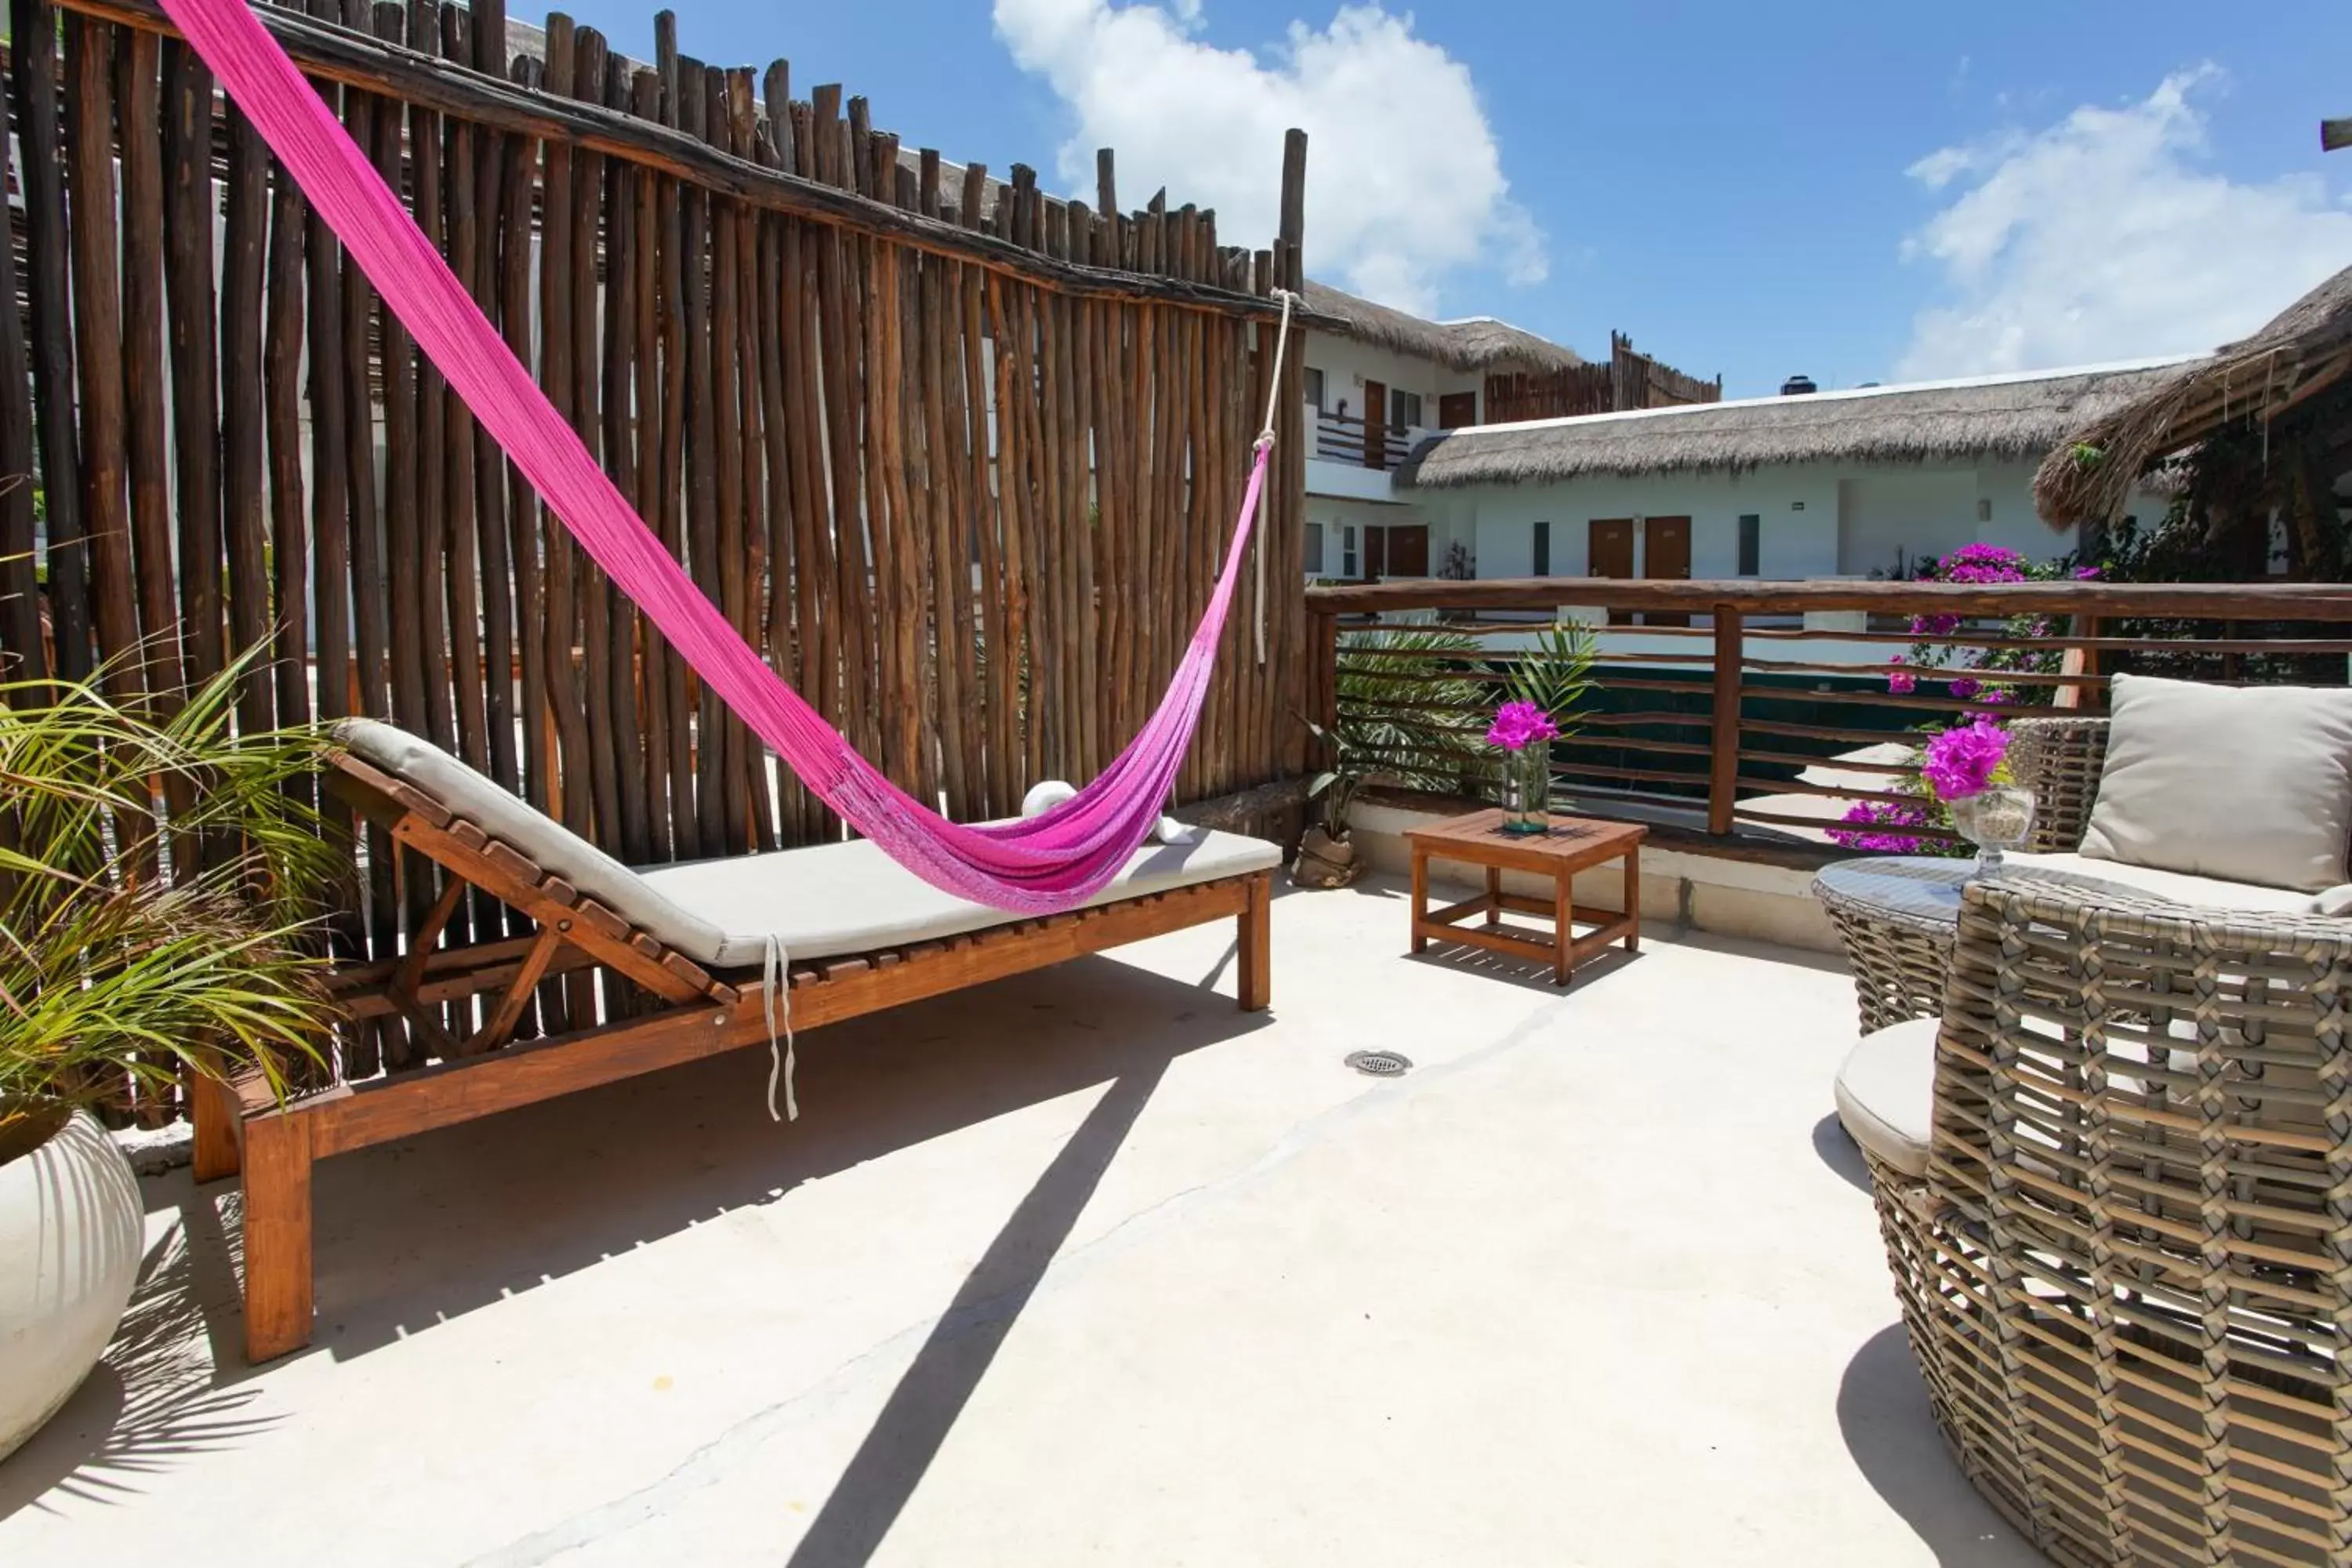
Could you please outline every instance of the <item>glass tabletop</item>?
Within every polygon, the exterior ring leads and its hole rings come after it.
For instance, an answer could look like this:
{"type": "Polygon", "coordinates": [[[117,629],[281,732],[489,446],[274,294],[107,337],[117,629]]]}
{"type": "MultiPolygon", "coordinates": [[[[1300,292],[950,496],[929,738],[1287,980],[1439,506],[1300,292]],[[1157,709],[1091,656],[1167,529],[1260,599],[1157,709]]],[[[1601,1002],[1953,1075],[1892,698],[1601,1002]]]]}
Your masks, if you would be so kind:
{"type": "Polygon", "coordinates": [[[1859,907],[1872,913],[1948,926],[1957,922],[1962,887],[1977,874],[1975,859],[1916,857],[1875,857],[1834,862],[1818,872],[1814,884],[1817,894],[1830,902],[1859,907]]]}
{"type": "MultiPolygon", "coordinates": [[[[1826,903],[1913,926],[1951,928],[1957,925],[1962,889],[1977,877],[1978,862],[1971,858],[1889,856],[1863,858],[1833,862],[1817,873],[1813,889],[1826,903]]],[[[2150,897],[2145,890],[2077,872],[2020,864],[2012,858],[2000,874],[2003,879],[2053,884],[2145,901],[2150,897]]]]}

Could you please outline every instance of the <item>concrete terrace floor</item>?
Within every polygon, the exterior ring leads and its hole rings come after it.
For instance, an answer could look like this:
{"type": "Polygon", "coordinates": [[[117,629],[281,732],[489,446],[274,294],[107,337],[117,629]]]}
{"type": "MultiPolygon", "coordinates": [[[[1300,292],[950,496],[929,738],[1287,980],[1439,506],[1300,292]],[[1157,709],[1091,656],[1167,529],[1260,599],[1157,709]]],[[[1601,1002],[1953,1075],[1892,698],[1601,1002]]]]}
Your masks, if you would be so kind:
{"type": "Polygon", "coordinates": [[[757,1049],[326,1163],[317,1181],[320,1331],[311,1351],[254,1373],[236,1360],[233,1185],[152,1179],[147,1278],[107,1363],[42,1435],[0,1469],[0,1563],[295,1564],[1250,1564],[2038,1563],[1974,1494],[1941,1448],[1897,1322],[1858,1159],[1830,1116],[1830,1077],[1854,1028],[1850,982],[1826,959],[1652,926],[1640,956],[1600,959],[1567,994],[1480,955],[1404,956],[1403,898],[1381,883],[1276,901],[1274,1012],[1236,1012],[1226,923],[803,1038],[798,1124],[769,1123],[757,1049]],[[1339,1058],[1364,1046],[1402,1049],[1418,1065],[1401,1080],[1360,1078],[1339,1058]]]}

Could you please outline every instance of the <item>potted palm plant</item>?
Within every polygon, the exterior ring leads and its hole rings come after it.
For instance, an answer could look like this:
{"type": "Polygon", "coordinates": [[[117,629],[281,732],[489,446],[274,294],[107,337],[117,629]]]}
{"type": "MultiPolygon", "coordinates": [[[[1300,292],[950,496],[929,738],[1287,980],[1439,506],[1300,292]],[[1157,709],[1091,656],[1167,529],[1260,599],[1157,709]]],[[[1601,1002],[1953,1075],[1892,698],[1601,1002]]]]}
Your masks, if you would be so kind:
{"type": "Polygon", "coordinates": [[[1337,719],[1329,727],[1302,720],[1324,749],[1325,769],[1309,781],[1308,796],[1321,805],[1321,819],[1306,829],[1291,875],[1297,886],[1324,888],[1347,887],[1363,873],[1350,833],[1349,814],[1359,790],[1373,776],[1404,788],[1452,794],[1466,775],[1483,768],[1473,713],[1484,689],[1471,670],[1478,653],[1476,639],[1451,628],[1406,625],[1352,628],[1341,634],[1337,650],[1337,719]]]}
{"type": "Polygon", "coordinates": [[[20,1445],[67,1399],[95,1363],[124,1311],[142,1250],[142,1205],[125,1158],[90,1113],[94,1108],[157,1094],[189,1074],[258,1070],[281,1092],[289,1066],[316,1057],[331,1016],[312,930],[339,854],[300,795],[317,764],[320,742],[306,733],[233,736],[230,721],[241,662],[176,706],[112,700],[99,683],[29,683],[0,688],[0,1458],[20,1445]]]}

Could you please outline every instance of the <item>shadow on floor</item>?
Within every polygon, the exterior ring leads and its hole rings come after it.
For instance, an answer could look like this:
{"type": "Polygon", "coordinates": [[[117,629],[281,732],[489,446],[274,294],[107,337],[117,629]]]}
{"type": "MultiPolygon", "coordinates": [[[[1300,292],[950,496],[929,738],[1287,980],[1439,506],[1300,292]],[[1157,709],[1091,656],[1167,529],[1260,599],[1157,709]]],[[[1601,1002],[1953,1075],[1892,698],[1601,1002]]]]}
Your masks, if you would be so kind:
{"type": "MultiPolygon", "coordinates": [[[[1239,1013],[1231,997],[1098,956],[801,1036],[797,1047],[799,1121],[778,1126],[764,1110],[769,1058],[757,1047],[659,1072],[320,1163],[314,1175],[316,1349],[350,1358],[658,1239],[903,1148],[1106,1081],[1155,1080],[1173,1058],[1260,1028],[1267,1016],[1239,1013]]],[[[187,1205],[186,1232],[204,1260],[226,1269],[236,1194],[233,1183],[190,1190],[184,1171],[150,1187],[149,1202],[187,1205]]],[[[205,1312],[224,1384],[247,1378],[235,1291],[205,1312]]]]}
{"type": "Polygon", "coordinates": [[[1968,1482],[1935,1426],[1924,1384],[1899,1322],[1881,1331],[1864,1344],[1850,1363],[1840,1387],[1837,1412],[1843,1436],[1861,1472],[1880,1496],[1935,1553],[1941,1568],[2047,1568],[2047,1563],[1968,1482]]]}
{"type": "Polygon", "coordinates": [[[1822,1163],[1850,1184],[1865,1193],[1873,1191],[1868,1171],[1860,1150],[1833,1110],[1815,1124],[1811,1137],[1814,1151],[1822,1163]]]}
{"type": "Polygon", "coordinates": [[[201,1302],[217,1299],[219,1280],[208,1278],[181,1232],[174,1230],[150,1250],[126,1314],[99,1366],[54,1417],[0,1468],[0,1521],[28,1506],[47,1509],[58,1501],[112,1502],[140,1492],[142,1480],[194,1456],[237,1445],[268,1426],[268,1419],[240,1414],[257,1391],[218,1386],[200,1326],[201,1302]]]}
{"type": "Polygon", "coordinates": [[[1641,960],[1641,953],[1626,952],[1622,946],[1612,946],[1578,963],[1568,986],[1558,985],[1552,963],[1501,953],[1489,949],[1433,937],[1430,947],[1421,954],[1407,954],[1409,962],[1474,973],[1558,996],[1567,996],[1641,960]]]}
{"type": "Polygon", "coordinates": [[[1111,1086],[1021,1202],[970,1275],[901,1378],[788,1562],[787,1568],[850,1568],[868,1562],[908,1502],[1165,1072],[1165,1063],[1143,1063],[1111,1086]]]}

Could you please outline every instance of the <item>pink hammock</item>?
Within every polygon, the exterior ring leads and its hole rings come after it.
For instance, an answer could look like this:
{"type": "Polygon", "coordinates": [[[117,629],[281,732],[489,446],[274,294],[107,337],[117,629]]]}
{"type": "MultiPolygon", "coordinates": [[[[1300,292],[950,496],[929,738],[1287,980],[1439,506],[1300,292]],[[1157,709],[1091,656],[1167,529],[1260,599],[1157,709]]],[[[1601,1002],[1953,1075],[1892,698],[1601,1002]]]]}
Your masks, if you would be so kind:
{"type": "MultiPolygon", "coordinates": [[[[1050,912],[1081,904],[1114,879],[1156,825],[1206,698],[1213,661],[1264,490],[1273,437],[1270,408],[1221,576],[1160,706],[1123,752],[1075,798],[1039,817],[986,826],[953,824],[896,787],[773,671],[687,574],[622,496],[293,62],[242,0],[162,0],[163,9],[214,72],[427,356],[582,545],[717,694],[835,812],[907,868],[947,892],[1018,912],[1050,912]]],[[[1286,297],[1274,383],[1289,325],[1286,297]]]]}

